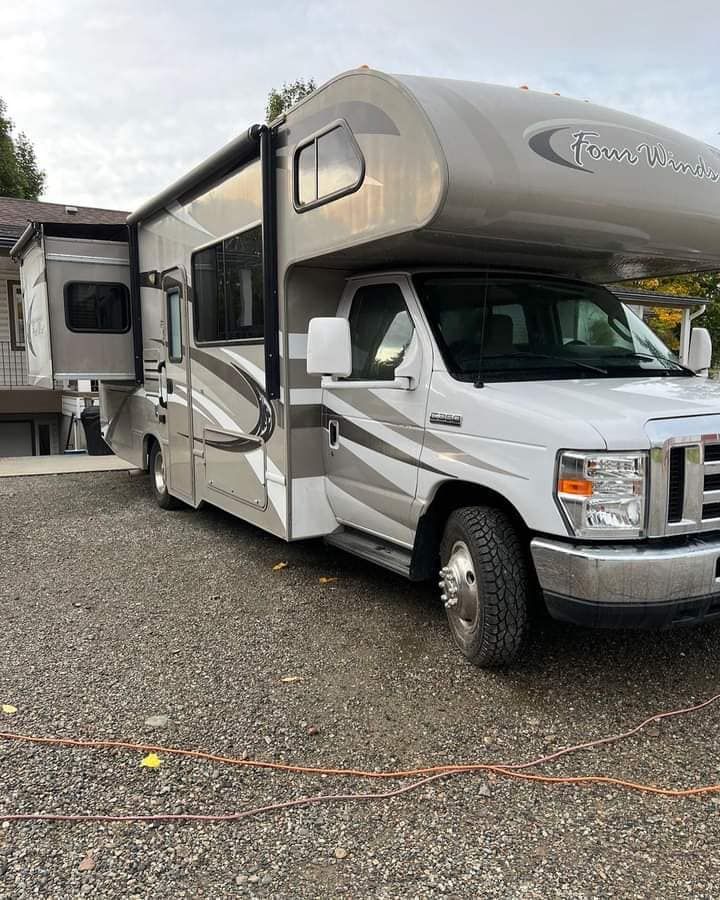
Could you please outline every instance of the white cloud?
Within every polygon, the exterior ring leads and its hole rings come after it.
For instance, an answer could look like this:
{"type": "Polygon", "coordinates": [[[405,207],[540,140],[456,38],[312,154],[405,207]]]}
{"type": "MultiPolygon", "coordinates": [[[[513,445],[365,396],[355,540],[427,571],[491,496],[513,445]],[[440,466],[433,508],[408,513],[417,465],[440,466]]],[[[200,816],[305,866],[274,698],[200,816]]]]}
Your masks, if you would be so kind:
{"type": "Polygon", "coordinates": [[[33,139],[40,162],[48,172],[47,200],[132,208],[250,124],[263,118],[267,90],[287,80],[314,75],[320,82],[343,70],[365,63],[390,71],[520,84],[582,97],[654,119],[716,144],[720,128],[720,80],[715,62],[716,3],[695,0],[691,14],[679,16],[677,3],[608,0],[594,7],[558,0],[549,6],[528,0],[500,5],[467,0],[387,0],[294,2],[278,0],[268,4],[222,0],[163,2],[127,0],[119,10],[88,0],[30,0],[3,10],[0,40],[0,90],[18,124],[33,139]]]}

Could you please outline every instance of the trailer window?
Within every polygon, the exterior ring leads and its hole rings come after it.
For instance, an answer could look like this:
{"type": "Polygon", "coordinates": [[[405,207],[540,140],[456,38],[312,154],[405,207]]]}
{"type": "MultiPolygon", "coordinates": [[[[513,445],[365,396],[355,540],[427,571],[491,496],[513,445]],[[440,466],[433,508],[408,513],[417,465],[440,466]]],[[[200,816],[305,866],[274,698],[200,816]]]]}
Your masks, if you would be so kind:
{"type": "Polygon", "coordinates": [[[225,239],[194,254],[192,258],[193,307],[195,339],[197,343],[225,343],[237,341],[262,339],[264,333],[262,234],[259,225],[242,233],[225,239]]]}
{"type": "Polygon", "coordinates": [[[314,136],[299,146],[295,154],[294,177],[294,203],[298,212],[314,207],[355,191],[361,185],[364,175],[364,161],[360,150],[346,122],[340,119],[323,132],[314,136]]]}
{"type": "Polygon", "coordinates": [[[354,296],[349,318],[352,352],[352,370],[350,380],[372,381],[393,379],[397,367],[403,360],[414,333],[414,327],[401,290],[397,284],[383,284],[360,287],[354,296]]]}
{"type": "Polygon", "coordinates": [[[64,287],[65,318],[68,329],[74,332],[109,333],[123,333],[128,331],[130,326],[129,301],[129,293],[126,285],[119,283],[69,282],[64,287]]]}

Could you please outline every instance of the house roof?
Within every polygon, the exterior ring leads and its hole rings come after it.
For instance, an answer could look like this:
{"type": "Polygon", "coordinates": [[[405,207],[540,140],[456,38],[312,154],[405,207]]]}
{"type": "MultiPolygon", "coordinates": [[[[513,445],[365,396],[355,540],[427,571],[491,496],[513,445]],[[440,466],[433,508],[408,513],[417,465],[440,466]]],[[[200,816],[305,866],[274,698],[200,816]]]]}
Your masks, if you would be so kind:
{"type": "Polygon", "coordinates": [[[4,197],[0,197],[0,247],[10,247],[14,245],[30,221],[57,224],[77,224],[124,225],[129,212],[124,211],[51,203],[4,197]]]}

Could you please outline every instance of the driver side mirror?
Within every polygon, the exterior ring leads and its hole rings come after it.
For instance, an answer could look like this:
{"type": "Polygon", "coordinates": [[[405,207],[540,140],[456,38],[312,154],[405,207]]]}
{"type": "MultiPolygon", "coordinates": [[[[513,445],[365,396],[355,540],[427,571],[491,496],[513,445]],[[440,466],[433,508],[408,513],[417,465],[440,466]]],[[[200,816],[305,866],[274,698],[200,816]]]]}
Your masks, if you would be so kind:
{"type": "Polygon", "coordinates": [[[707,377],[709,368],[712,360],[712,341],[709,332],[706,328],[696,327],[692,329],[688,359],[688,367],[701,376],[707,377]]]}
{"type": "Polygon", "coordinates": [[[348,377],[352,371],[352,353],[349,320],[341,317],[317,317],[310,320],[308,329],[307,350],[307,374],[341,377],[348,377]]]}

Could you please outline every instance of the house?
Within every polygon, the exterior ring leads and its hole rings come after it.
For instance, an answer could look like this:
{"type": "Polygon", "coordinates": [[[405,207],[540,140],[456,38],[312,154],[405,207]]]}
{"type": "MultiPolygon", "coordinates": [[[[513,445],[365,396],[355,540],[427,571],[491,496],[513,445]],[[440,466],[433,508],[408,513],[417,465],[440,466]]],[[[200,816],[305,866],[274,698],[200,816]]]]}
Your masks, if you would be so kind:
{"type": "Polygon", "coordinates": [[[0,197],[0,456],[22,456],[61,453],[68,447],[82,446],[82,430],[77,428],[78,417],[83,407],[94,399],[91,383],[75,382],[55,385],[53,389],[35,387],[28,383],[22,301],[18,266],[10,257],[9,252],[30,221],[72,226],[91,224],[124,225],[128,212],[0,197]]]}

